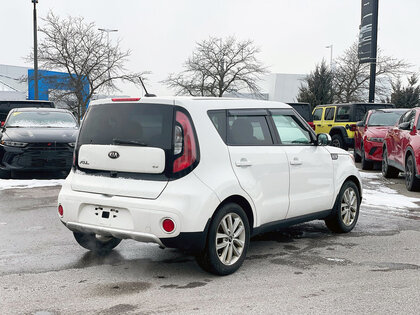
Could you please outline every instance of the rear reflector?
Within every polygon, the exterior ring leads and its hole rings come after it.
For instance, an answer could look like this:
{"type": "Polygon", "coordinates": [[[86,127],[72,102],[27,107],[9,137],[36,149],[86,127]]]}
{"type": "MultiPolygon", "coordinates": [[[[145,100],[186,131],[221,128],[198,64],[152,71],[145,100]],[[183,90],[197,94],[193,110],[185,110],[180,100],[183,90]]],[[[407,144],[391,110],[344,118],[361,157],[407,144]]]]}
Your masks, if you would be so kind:
{"type": "Polygon", "coordinates": [[[59,205],[58,208],[58,212],[60,216],[63,216],[63,209],[62,205],[59,205]]]}
{"type": "Polygon", "coordinates": [[[134,101],[138,101],[141,99],[139,98],[112,98],[112,101],[117,102],[121,102],[134,101]]]}
{"type": "Polygon", "coordinates": [[[164,219],[162,222],[162,226],[165,232],[170,233],[174,231],[175,226],[174,222],[170,219],[164,219]]]}

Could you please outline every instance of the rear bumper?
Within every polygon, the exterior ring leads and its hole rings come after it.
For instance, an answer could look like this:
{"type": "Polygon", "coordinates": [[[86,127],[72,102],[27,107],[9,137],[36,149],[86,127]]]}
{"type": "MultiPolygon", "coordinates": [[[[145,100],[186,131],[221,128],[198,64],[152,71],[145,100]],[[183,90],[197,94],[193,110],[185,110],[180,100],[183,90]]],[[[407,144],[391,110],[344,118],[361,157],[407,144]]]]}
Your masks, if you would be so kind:
{"type": "Polygon", "coordinates": [[[131,239],[142,242],[149,242],[156,243],[163,247],[165,246],[162,243],[159,238],[152,234],[139,232],[129,231],[114,228],[97,226],[93,225],[73,222],[64,223],[68,229],[74,232],[91,233],[107,236],[112,236],[116,238],[125,239],[131,239]]]}
{"type": "Polygon", "coordinates": [[[87,233],[92,233],[124,239],[132,239],[137,241],[155,243],[163,247],[170,247],[190,251],[199,251],[204,248],[209,222],[220,201],[215,194],[192,173],[180,179],[169,183],[165,189],[157,199],[150,199],[108,195],[72,190],[70,183],[74,172],[71,172],[63,186],[57,202],[64,208],[64,214],[60,219],[69,230],[87,233]],[[162,223],[165,218],[169,218],[176,224],[173,233],[168,233],[163,230],[162,223]],[[103,212],[109,212],[104,218],[103,212]]]}

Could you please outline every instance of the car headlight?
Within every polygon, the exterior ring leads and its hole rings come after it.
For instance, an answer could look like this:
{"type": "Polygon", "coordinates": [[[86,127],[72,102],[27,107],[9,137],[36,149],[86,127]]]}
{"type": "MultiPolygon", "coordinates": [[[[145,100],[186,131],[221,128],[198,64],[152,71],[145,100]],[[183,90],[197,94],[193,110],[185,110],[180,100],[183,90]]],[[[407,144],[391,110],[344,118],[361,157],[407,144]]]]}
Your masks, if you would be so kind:
{"type": "Polygon", "coordinates": [[[367,140],[373,142],[383,142],[384,140],[384,138],[372,137],[367,137],[367,140]]]}
{"type": "Polygon", "coordinates": [[[2,142],[1,140],[1,144],[6,146],[17,147],[24,147],[29,144],[28,143],[12,141],[7,140],[3,140],[2,142]]]}
{"type": "Polygon", "coordinates": [[[69,146],[73,148],[75,147],[75,142],[71,142],[73,143],[68,143],[69,146]]]}

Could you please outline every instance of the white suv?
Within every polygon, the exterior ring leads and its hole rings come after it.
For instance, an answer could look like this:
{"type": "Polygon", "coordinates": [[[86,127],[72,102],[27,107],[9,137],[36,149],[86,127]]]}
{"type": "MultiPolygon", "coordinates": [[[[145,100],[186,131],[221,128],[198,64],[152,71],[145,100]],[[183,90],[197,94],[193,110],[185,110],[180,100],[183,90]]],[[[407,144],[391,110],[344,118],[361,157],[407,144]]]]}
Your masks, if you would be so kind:
{"type": "Polygon", "coordinates": [[[251,236],[281,227],[321,218],[331,230],[338,233],[351,231],[357,222],[362,193],[361,180],[351,155],[338,148],[326,146],[331,138],[323,133],[317,137],[307,123],[289,106],[283,103],[242,99],[208,98],[148,98],[139,99],[113,99],[92,102],[83,120],[75,150],[73,168],[63,186],[58,199],[58,210],[61,221],[73,232],[78,243],[89,250],[100,252],[112,250],[123,238],[156,243],[163,247],[174,247],[194,253],[201,267],[216,274],[225,275],[235,272],[244,261],[251,236]]]}

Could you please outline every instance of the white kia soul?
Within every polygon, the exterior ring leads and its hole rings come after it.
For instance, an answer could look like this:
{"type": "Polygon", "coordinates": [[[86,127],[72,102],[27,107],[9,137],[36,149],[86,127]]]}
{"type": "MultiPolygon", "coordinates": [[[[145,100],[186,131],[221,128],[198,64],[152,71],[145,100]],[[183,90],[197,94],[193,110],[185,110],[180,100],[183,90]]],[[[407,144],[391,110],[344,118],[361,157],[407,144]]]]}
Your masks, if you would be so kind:
{"type": "Polygon", "coordinates": [[[317,219],[325,220],[327,227],[334,232],[350,232],[358,220],[362,191],[361,179],[350,154],[338,148],[328,146],[330,138],[325,134],[316,135],[303,119],[288,105],[276,102],[241,99],[209,98],[163,98],[149,97],[140,99],[111,99],[92,102],[83,120],[75,150],[73,169],[65,181],[58,199],[58,210],[61,221],[73,232],[76,240],[83,247],[96,252],[111,251],[123,238],[155,243],[163,247],[178,248],[195,254],[198,262],[205,270],[222,276],[237,271],[245,259],[251,236],[281,227],[317,219]]]}

